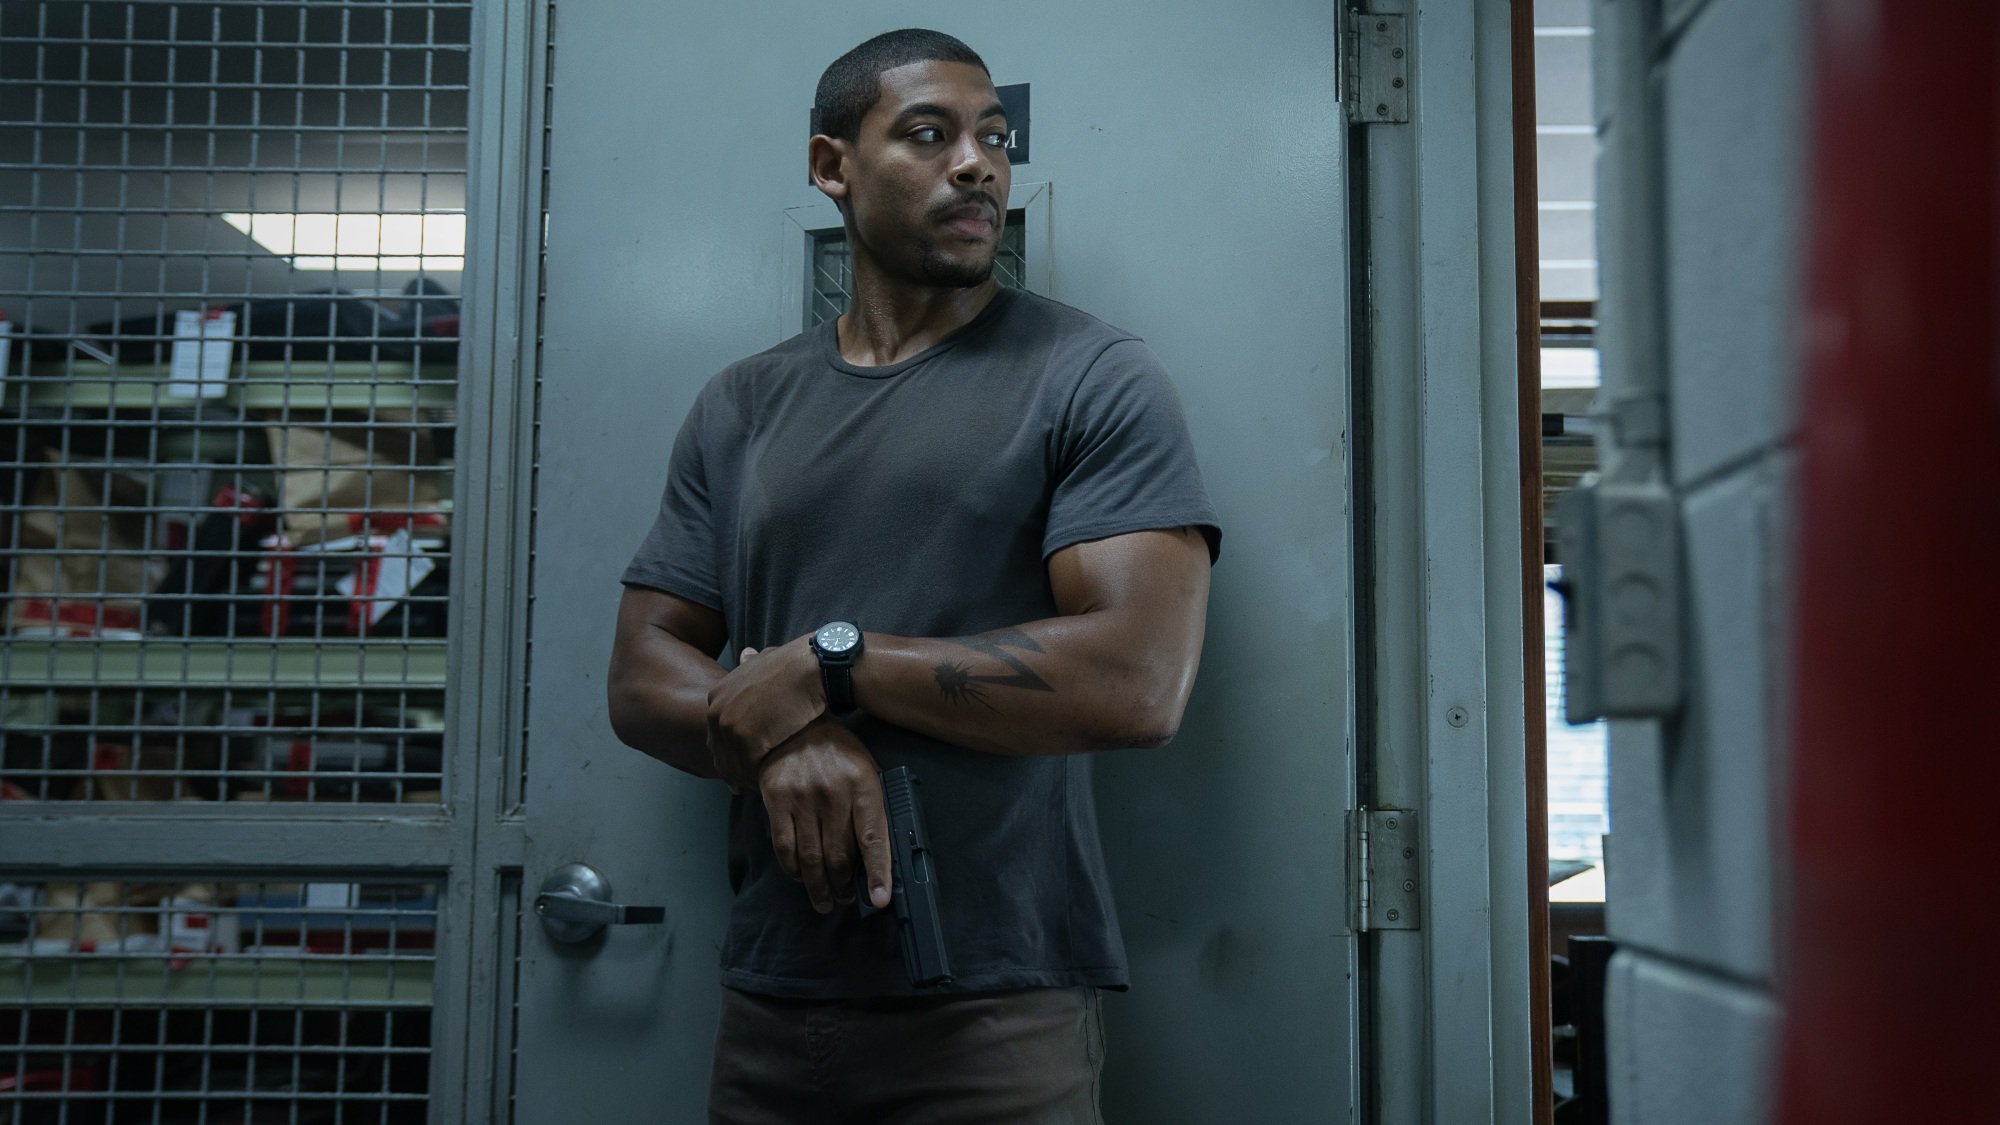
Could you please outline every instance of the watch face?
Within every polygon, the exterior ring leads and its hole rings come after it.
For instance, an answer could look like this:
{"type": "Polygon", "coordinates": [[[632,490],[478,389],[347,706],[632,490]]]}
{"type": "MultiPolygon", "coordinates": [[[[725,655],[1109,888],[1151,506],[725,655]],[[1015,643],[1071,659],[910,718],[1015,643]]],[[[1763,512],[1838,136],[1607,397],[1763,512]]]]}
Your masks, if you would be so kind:
{"type": "Polygon", "coordinates": [[[833,622],[822,627],[815,635],[815,642],[822,651],[837,655],[850,651],[860,643],[860,632],[855,626],[846,622],[833,622]]]}

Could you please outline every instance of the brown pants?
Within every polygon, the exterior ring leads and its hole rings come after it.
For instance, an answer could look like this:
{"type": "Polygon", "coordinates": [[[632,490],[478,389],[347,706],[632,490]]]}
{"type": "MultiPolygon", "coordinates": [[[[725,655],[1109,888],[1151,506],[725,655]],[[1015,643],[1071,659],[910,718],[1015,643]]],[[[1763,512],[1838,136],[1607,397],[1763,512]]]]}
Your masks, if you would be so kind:
{"type": "Polygon", "coordinates": [[[775,999],[724,988],[710,1098],[711,1125],[987,1125],[1101,1125],[1098,1083],[1104,1051],[1098,990],[1086,987],[906,999],[811,1001],[775,999]]]}

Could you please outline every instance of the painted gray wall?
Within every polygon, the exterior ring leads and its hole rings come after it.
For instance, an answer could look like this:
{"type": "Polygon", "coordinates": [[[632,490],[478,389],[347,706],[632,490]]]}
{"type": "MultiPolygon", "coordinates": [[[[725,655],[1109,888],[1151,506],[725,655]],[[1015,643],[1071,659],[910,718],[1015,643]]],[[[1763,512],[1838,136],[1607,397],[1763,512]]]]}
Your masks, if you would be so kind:
{"type": "Polygon", "coordinates": [[[1648,307],[1659,316],[1670,430],[1668,475],[1682,514],[1686,576],[1683,624],[1689,688],[1685,705],[1671,721],[1614,721],[1611,730],[1611,831],[1607,851],[1609,930],[1620,944],[1607,992],[1614,1121],[1624,1125],[1746,1125],[1769,1116],[1777,1009],[1773,992],[1777,834],[1781,826],[1787,514],[1793,489],[1797,287],[1804,156],[1804,21],[1798,0],[1597,0],[1596,66],[1605,161],[1600,165],[1599,208],[1611,213],[1629,194],[1613,151],[1656,129],[1658,253],[1617,240],[1615,215],[1601,223],[1607,390],[1617,385],[1623,364],[1612,343],[1622,320],[1648,307]],[[1654,106],[1619,104],[1618,68],[1652,67],[1654,106]],[[1616,35],[1614,25],[1635,18],[1652,25],[1637,36],[1616,35]]]}

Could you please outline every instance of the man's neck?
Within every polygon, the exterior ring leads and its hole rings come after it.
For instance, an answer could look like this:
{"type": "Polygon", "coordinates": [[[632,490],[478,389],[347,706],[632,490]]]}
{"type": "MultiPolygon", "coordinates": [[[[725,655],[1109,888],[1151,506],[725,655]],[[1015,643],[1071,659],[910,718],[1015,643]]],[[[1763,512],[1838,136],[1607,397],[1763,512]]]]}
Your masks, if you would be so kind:
{"type": "Polygon", "coordinates": [[[876,276],[868,277],[857,269],[850,309],[837,321],[836,332],[841,358],[857,366],[888,366],[922,353],[974,319],[1000,292],[999,284],[991,279],[970,288],[941,288],[876,276]]]}

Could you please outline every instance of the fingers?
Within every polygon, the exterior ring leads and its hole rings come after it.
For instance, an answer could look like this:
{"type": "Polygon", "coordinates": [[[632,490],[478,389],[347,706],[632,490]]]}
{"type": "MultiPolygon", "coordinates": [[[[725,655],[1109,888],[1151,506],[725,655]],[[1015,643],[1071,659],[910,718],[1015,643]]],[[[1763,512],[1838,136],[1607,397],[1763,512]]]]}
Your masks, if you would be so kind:
{"type": "Polygon", "coordinates": [[[778,863],[787,876],[797,880],[801,878],[800,868],[796,845],[797,829],[792,816],[774,811],[770,817],[772,840],[778,863]]]}
{"type": "MultiPolygon", "coordinates": [[[[843,853],[852,845],[847,839],[830,837],[821,818],[811,814],[797,815],[775,812],[771,816],[771,836],[778,863],[787,876],[803,884],[816,911],[828,914],[835,906],[837,879],[852,883],[852,860],[843,853]]],[[[851,892],[841,901],[852,902],[851,892]]]]}
{"type": "Polygon", "coordinates": [[[878,909],[888,908],[891,900],[892,860],[887,819],[884,809],[880,783],[877,779],[863,786],[852,805],[852,833],[859,850],[868,885],[871,904],[878,909]]]}
{"type": "Polygon", "coordinates": [[[801,820],[797,825],[798,878],[802,881],[815,910],[823,914],[828,913],[834,908],[826,861],[827,847],[820,830],[821,826],[816,817],[808,821],[801,820]]]}
{"type": "Polygon", "coordinates": [[[817,662],[801,642],[764,650],[751,646],[742,647],[739,665],[711,687],[707,695],[707,744],[718,775],[740,794],[757,784],[760,762],[774,749],[802,731],[825,712],[817,662]]]}
{"type": "Polygon", "coordinates": [[[813,737],[779,750],[751,782],[761,794],[769,817],[772,844],[782,871],[803,885],[814,908],[822,914],[854,901],[857,881],[865,881],[871,901],[882,907],[890,902],[890,847],[879,772],[872,757],[853,734],[837,724],[827,724],[813,737]]]}
{"type": "Polygon", "coordinates": [[[833,903],[839,905],[851,905],[854,900],[854,841],[849,830],[847,817],[823,822],[823,843],[826,877],[833,903]]]}

